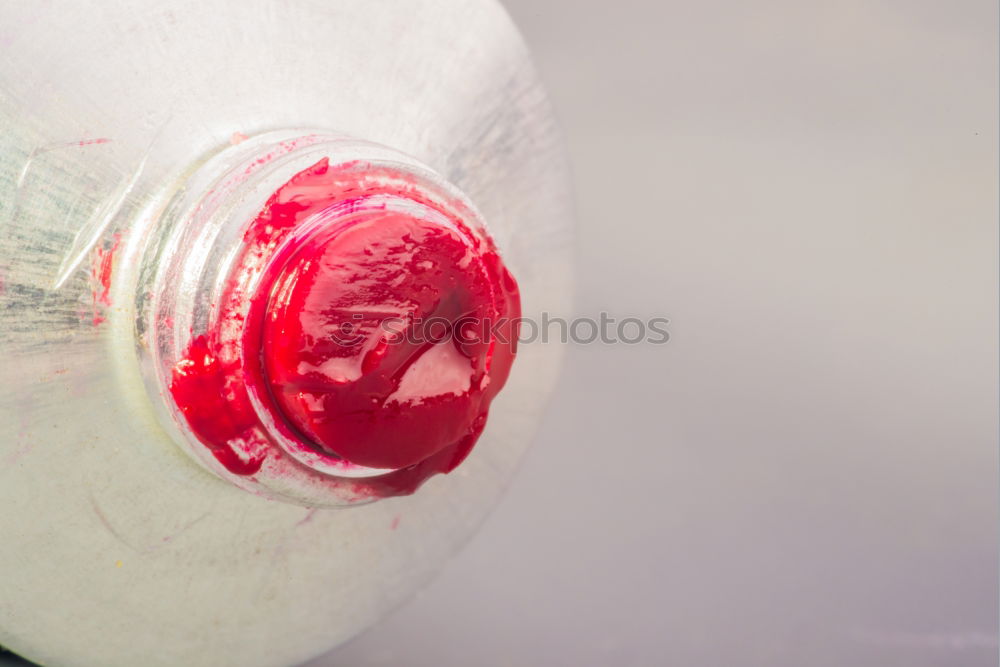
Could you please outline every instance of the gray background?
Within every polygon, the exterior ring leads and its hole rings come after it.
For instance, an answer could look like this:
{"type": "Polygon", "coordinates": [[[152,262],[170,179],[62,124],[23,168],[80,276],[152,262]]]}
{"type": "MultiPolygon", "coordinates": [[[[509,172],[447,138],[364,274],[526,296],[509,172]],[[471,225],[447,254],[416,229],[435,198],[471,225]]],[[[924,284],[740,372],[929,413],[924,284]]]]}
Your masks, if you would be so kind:
{"type": "Polygon", "coordinates": [[[664,346],[571,346],[560,388],[536,443],[503,503],[471,544],[420,597],[352,643],[312,665],[871,665],[997,665],[997,9],[991,1],[698,2],[507,0],[508,9],[527,36],[563,122],[577,181],[580,225],[579,315],[669,316],[672,341],[664,346]]]}

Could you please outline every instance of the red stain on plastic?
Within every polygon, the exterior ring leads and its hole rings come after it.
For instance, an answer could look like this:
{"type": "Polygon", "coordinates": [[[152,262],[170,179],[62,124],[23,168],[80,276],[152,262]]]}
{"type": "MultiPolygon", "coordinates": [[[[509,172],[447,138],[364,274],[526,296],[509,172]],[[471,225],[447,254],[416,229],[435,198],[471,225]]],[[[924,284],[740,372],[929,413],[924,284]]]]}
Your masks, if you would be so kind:
{"type": "Polygon", "coordinates": [[[93,313],[92,322],[95,326],[103,323],[105,319],[101,312],[103,308],[111,305],[110,294],[115,254],[120,246],[121,236],[117,233],[112,236],[111,244],[106,248],[100,245],[94,252],[91,270],[91,276],[94,282],[93,299],[93,313]]]}
{"type": "Polygon", "coordinates": [[[313,451],[334,460],[393,472],[364,480],[371,496],[412,494],[430,475],[450,472],[468,455],[485,426],[490,403],[506,382],[516,351],[515,319],[521,314],[517,286],[486,235],[470,229],[449,209],[423,195],[396,171],[353,163],[331,169],[325,158],[294,177],[275,192],[244,234],[244,245],[222,299],[219,319],[208,335],[197,337],[174,370],[170,391],[193,432],[233,474],[251,475],[259,471],[267,456],[280,456],[254,409],[251,394],[270,405],[283,432],[313,451]],[[355,204],[378,194],[404,196],[446,218],[443,224],[395,211],[363,209],[355,204]],[[249,294],[248,279],[262,274],[262,288],[249,294]],[[339,211],[329,224],[315,223],[333,207],[339,211]]]}
{"type": "Polygon", "coordinates": [[[96,138],[94,139],[89,139],[72,142],[69,146],[79,147],[83,147],[95,145],[100,145],[110,143],[112,140],[109,138],[96,138]]]}
{"type": "Polygon", "coordinates": [[[310,508],[302,519],[296,523],[296,528],[307,524],[311,522],[315,516],[317,509],[315,508],[310,508]]]}

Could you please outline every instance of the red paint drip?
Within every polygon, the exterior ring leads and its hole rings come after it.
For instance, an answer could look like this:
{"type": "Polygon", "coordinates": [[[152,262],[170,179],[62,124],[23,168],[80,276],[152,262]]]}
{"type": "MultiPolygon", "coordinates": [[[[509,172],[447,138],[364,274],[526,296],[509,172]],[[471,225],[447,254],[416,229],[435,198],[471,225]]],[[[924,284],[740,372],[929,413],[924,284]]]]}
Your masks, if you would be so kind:
{"type": "Polygon", "coordinates": [[[355,163],[332,169],[325,159],[293,177],[274,193],[244,234],[244,245],[221,300],[219,317],[209,334],[196,338],[174,370],[170,391],[192,430],[230,472],[243,475],[256,474],[269,456],[287,456],[273,441],[252,406],[251,392],[274,412],[282,432],[327,458],[394,472],[364,480],[370,494],[380,496],[409,494],[433,474],[450,472],[468,455],[485,426],[489,405],[507,379],[516,349],[516,332],[511,322],[521,314],[517,286],[487,237],[471,230],[448,208],[422,194],[409,177],[390,169],[355,163]],[[435,211],[447,221],[433,222],[405,213],[365,208],[358,204],[375,195],[401,196],[435,211]],[[335,205],[339,213],[327,225],[315,221],[335,205]],[[251,294],[250,282],[262,274],[261,289],[251,294]]]}

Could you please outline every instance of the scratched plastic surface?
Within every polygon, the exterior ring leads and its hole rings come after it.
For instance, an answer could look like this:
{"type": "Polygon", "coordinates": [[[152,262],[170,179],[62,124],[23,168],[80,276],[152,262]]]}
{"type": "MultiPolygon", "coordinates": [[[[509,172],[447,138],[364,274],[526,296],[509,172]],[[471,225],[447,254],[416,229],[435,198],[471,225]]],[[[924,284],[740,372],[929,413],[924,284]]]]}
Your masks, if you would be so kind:
{"type": "Polygon", "coordinates": [[[507,387],[494,404],[489,427],[468,461],[453,474],[434,478],[415,495],[344,510],[318,510],[266,500],[229,485],[196,465],[161,428],[137,369],[135,274],[142,248],[131,232],[139,223],[155,225],[159,204],[206,155],[256,133],[290,127],[327,128],[393,147],[431,166],[476,203],[521,287],[524,315],[566,313],[570,290],[570,226],[566,174],[549,108],[518,34],[497,3],[487,0],[393,2],[384,0],[282,3],[274,0],[204,3],[171,0],[120,5],[91,0],[60,7],[5,2],[0,13],[0,401],[0,644],[41,663],[85,665],[287,665],[321,654],[369,625],[427,581],[471,534],[501,492],[528,444],[559,367],[556,347],[523,346],[507,387]]]}

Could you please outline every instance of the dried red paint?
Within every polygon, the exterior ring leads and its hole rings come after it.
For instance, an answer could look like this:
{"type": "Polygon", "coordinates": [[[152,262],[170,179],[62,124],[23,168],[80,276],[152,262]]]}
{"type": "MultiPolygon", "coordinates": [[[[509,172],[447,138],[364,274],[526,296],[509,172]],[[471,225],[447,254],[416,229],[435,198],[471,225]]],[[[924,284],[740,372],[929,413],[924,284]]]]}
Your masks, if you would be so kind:
{"type": "MultiPolygon", "coordinates": [[[[121,237],[118,233],[113,235],[111,244],[108,248],[98,247],[95,252],[91,270],[91,276],[95,284],[93,292],[93,316],[92,323],[96,326],[106,321],[101,313],[102,307],[111,306],[110,295],[114,257],[120,245],[121,237]]],[[[103,143],[104,140],[95,140],[89,143],[103,143]]]]}
{"type": "MultiPolygon", "coordinates": [[[[276,447],[254,409],[251,394],[275,412],[281,432],[326,457],[372,468],[392,468],[394,472],[367,479],[368,493],[381,496],[411,493],[432,474],[451,471],[466,457],[484,428],[490,402],[506,381],[515,354],[516,338],[510,321],[520,316],[517,286],[486,236],[471,230],[447,208],[422,194],[407,177],[388,169],[353,163],[332,169],[324,159],[300,173],[275,192],[244,234],[244,245],[220,303],[220,316],[210,334],[195,338],[183,360],[174,368],[171,393],[193,431],[227,469],[242,476],[257,473],[268,457],[289,456],[276,447]],[[443,225],[398,212],[362,210],[354,205],[378,194],[406,197],[448,218],[443,225]],[[437,317],[450,337],[443,340],[404,336],[404,323],[437,317]],[[507,324],[491,330],[503,339],[461,336],[470,321],[507,324]],[[337,204],[340,213],[331,224],[315,224],[316,216],[337,204]],[[252,293],[250,282],[261,273],[263,288],[252,293]],[[290,241],[276,258],[273,251],[291,237],[290,241]]],[[[478,335],[491,333],[479,326],[478,335]]]]}
{"type": "Polygon", "coordinates": [[[94,145],[101,145],[106,144],[111,142],[111,138],[94,138],[96,139],[91,139],[72,142],[67,145],[75,147],[84,147],[94,145]]]}

